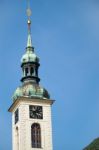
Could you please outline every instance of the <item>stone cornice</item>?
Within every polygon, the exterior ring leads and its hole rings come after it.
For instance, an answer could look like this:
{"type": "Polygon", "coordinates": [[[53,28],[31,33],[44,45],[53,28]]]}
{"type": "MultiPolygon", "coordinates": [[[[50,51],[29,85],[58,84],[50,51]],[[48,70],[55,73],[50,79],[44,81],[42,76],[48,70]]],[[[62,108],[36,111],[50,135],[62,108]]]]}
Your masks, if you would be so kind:
{"type": "Polygon", "coordinates": [[[19,104],[22,102],[29,103],[30,104],[31,103],[32,105],[33,101],[35,103],[47,104],[52,105],[55,101],[56,100],[47,99],[33,98],[25,97],[21,97],[17,99],[13,102],[13,103],[8,110],[9,112],[13,112],[14,108],[19,104]]]}

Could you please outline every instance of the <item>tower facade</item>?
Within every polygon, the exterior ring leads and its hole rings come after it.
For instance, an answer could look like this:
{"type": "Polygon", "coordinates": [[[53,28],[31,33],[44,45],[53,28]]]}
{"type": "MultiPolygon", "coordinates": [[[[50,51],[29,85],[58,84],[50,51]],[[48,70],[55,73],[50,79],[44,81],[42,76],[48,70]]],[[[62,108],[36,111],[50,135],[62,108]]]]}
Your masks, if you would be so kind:
{"type": "Polygon", "coordinates": [[[12,112],[12,144],[13,150],[40,150],[38,149],[47,150],[51,150],[53,149],[52,142],[52,131],[51,112],[51,107],[54,101],[50,99],[50,95],[49,95],[48,91],[39,84],[40,80],[38,73],[39,67],[40,66],[39,59],[35,53],[34,51],[34,47],[32,46],[31,29],[31,23],[30,16],[31,12],[29,8],[28,11],[28,37],[26,51],[21,60],[22,76],[21,80],[22,84],[21,86],[16,89],[13,95],[13,102],[9,109],[10,112],[12,112]]]}

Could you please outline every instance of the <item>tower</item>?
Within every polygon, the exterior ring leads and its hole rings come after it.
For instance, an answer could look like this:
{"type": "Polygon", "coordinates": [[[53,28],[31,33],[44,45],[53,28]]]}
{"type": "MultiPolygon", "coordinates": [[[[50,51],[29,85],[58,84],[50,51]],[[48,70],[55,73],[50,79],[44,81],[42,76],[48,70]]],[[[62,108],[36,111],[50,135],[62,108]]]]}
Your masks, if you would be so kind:
{"type": "Polygon", "coordinates": [[[21,86],[16,89],[13,95],[13,102],[9,109],[9,112],[12,112],[12,143],[13,150],[40,150],[38,149],[47,150],[51,150],[53,149],[52,142],[52,132],[51,113],[51,107],[54,101],[50,99],[50,96],[48,92],[45,88],[41,87],[39,83],[40,79],[38,74],[39,66],[40,66],[39,59],[35,53],[34,48],[32,44],[31,31],[31,19],[30,21],[31,11],[29,4],[28,7],[27,11],[28,17],[28,36],[26,50],[25,54],[23,55],[21,60],[22,76],[21,80],[22,84],[21,86]]]}

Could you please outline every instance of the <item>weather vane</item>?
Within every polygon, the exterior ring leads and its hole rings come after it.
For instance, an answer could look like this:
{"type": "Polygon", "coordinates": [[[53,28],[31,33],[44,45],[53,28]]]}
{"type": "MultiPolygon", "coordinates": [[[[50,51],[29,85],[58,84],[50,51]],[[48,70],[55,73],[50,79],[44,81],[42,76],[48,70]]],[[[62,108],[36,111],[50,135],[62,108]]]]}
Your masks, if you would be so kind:
{"type": "Polygon", "coordinates": [[[30,8],[30,0],[27,0],[27,15],[29,20],[30,18],[30,17],[32,13],[32,12],[30,8]]]}
{"type": "Polygon", "coordinates": [[[31,31],[31,22],[30,17],[32,14],[32,12],[30,6],[30,0],[27,0],[27,10],[28,22],[27,21],[28,25],[28,32],[30,35],[31,31]]]}

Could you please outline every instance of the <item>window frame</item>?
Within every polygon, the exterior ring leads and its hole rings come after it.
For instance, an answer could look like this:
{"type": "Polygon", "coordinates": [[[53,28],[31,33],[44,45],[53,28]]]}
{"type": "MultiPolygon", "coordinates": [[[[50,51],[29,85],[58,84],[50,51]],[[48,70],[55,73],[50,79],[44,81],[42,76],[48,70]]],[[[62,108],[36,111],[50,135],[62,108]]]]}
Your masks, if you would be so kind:
{"type": "Polygon", "coordinates": [[[32,148],[41,148],[42,143],[41,142],[41,129],[40,124],[36,123],[33,123],[31,126],[31,144],[32,148]]]}

